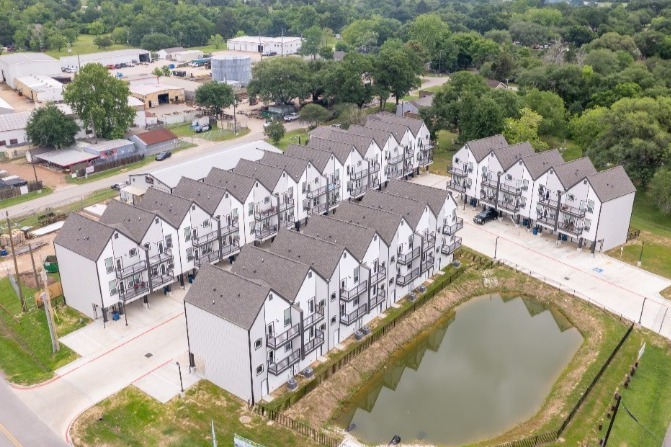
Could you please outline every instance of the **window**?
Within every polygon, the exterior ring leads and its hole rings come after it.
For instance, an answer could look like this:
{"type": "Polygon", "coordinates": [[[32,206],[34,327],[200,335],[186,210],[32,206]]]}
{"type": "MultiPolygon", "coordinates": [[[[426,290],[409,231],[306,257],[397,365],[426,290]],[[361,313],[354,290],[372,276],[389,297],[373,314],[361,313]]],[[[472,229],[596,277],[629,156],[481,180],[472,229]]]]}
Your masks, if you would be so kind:
{"type": "Polygon", "coordinates": [[[257,376],[263,373],[264,369],[264,366],[262,365],[258,365],[256,368],[256,374],[257,376]]]}
{"type": "Polygon", "coordinates": [[[209,227],[210,225],[210,221],[207,219],[203,221],[203,227],[209,227]]]}
{"type": "Polygon", "coordinates": [[[567,197],[569,201],[573,201],[575,200],[575,196],[572,194],[568,194],[567,197]]]}
{"type": "Polygon", "coordinates": [[[309,313],[313,313],[314,311],[314,298],[311,298],[308,303],[308,307],[309,313]]]}
{"type": "Polygon", "coordinates": [[[595,212],[594,211],[594,201],[592,200],[588,200],[587,203],[587,211],[591,213],[595,212]]]}
{"type": "Polygon", "coordinates": [[[336,316],[334,316],[331,319],[331,323],[329,324],[333,325],[336,324],[337,320],[336,316]]]}
{"type": "Polygon", "coordinates": [[[285,327],[290,325],[291,323],[291,310],[290,308],[286,308],[284,312],[284,325],[285,327]]]}
{"type": "Polygon", "coordinates": [[[287,352],[291,351],[292,348],[292,344],[291,343],[287,343],[285,346],[285,352],[287,352]]]}
{"type": "Polygon", "coordinates": [[[18,140],[16,139],[10,139],[10,144],[13,145],[17,144],[18,142],[18,140]]]}
{"type": "Polygon", "coordinates": [[[302,192],[305,193],[306,191],[306,182],[302,182],[302,192]]]}
{"type": "Polygon", "coordinates": [[[359,298],[355,298],[353,301],[353,305],[356,307],[360,306],[359,305],[359,298]]]}
{"type": "Polygon", "coordinates": [[[185,241],[189,241],[191,238],[191,229],[188,225],[187,227],[185,227],[183,231],[184,231],[184,237],[185,241]]]}
{"type": "Polygon", "coordinates": [[[263,339],[259,338],[254,342],[254,348],[257,350],[262,347],[262,340],[263,339]]]}
{"type": "Polygon", "coordinates": [[[6,140],[0,140],[0,146],[5,146],[6,144],[6,140]]]}
{"type": "Polygon", "coordinates": [[[193,249],[192,247],[188,247],[186,251],[187,259],[188,260],[192,260],[193,258],[193,249]]]}
{"type": "Polygon", "coordinates": [[[355,283],[358,283],[360,275],[360,267],[358,266],[356,267],[355,268],[353,274],[353,279],[355,283]]]}
{"type": "Polygon", "coordinates": [[[254,225],[253,223],[250,227],[250,235],[254,235],[254,229],[255,231],[254,225]]]}
{"type": "Polygon", "coordinates": [[[270,202],[270,196],[266,196],[264,199],[264,203],[266,204],[270,202]]]}
{"type": "Polygon", "coordinates": [[[331,299],[330,297],[331,302],[335,301],[336,297],[336,293],[334,291],[331,295],[331,299]]]}
{"type": "Polygon", "coordinates": [[[150,243],[148,242],[144,244],[144,246],[148,251],[150,248],[150,243]]]}
{"type": "Polygon", "coordinates": [[[116,233],[114,235],[114,239],[118,239],[119,235],[120,234],[116,233]]]}
{"type": "Polygon", "coordinates": [[[166,247],[168,248],[172,248],[172,235],[166,235],[165,237],[166,247]]]}
{"type": "Polygon", "coordinates": [[[307,278],[312,278],[312,271],[309,271],[307,276],[309,277],[307,278]]]}
{"type": "Polygon", "coordinates": [[[315,177],[315,179],[314,183],[317,184],[319,183],[319,177],[315,177]]]}
{"type": "Polygon", "coordinates": [[[253,215],[254,211],[254,205],[253,203],[249,203],[248,206],[248,214],[249,216],[253,215]]]}
{"type": "Polygon", "coordinates": [[[109,287],[110,295],[113,296],[117,294],[117,284],[116,280],[113,280],[109,281],[109,287]]]}
{"type": "Polygon", "coordinates": [[[589,219],[584,219],[584,229],[585,231],[589,231],[591,226],[591,220],[589,219]]]}
{"type": "Polygon", "coordinates": [[[129,250],[129,256],[132,257],[136,256],[137,254],[137,249],[135,248],[133,248],[129,250]]]}
{"type": "Polygon", "coordinates": [[[104,262],[105,263],[106,271],[107,273],[111,273],[113,270],[113,258],[109,257],[110,258],[106,258],[104,262]]]}

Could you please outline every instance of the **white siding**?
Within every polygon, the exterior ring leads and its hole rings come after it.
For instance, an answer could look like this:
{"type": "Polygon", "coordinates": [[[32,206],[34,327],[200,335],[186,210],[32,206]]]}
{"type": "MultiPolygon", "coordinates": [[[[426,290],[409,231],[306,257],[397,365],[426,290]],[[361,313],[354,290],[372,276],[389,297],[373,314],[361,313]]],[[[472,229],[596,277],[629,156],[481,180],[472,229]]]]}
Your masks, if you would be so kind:
{"type": "MultiPolygon", "coordinates": [[[[101,306],[102,304],[98,279],[97,265],[95,262],[83,257],[64,247],[56,244],[55,249],[59,264],[59,271],[63,288],[63,292],[67,305],[92,318],[96,316],[93,310],[93,305],[101,306]]],[[[97,316],[101,316],[100,310],[97,316]]],[[[103,287],[107,287],[106,283],[103,287]]]]}
{"type": "Polygon", "coordinates": [[[596,235],[597,245],[597,250],[605,251],[613,248],[626,242],[627,235],[635,197],[635,193],[632,193],[601,204],[601,210],[598,220],[598,230],[596,235]],[[603,240],[603,246],[598,242],[603,240]]]}

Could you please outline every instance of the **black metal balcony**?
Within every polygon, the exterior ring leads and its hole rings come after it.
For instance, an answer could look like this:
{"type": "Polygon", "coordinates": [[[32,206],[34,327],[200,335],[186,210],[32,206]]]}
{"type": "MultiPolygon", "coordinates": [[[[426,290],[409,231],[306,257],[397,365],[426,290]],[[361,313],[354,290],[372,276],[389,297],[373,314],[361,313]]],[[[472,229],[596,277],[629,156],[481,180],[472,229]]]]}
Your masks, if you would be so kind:
{"type": "Polygon", "coordinates": [[[544,207],[548,208],[555,209],[558,207],[558,201],[545,196],[539,195],[538,202],[538,204],[543,206],[544,207]]]}
{"type": "Polygon", "coordinates": [[[293,198],[285,198],[280,201],[279,206],[279,211],[282,212],[290,209],[294,209],[294,207],[295,203],[293,198]]]}
{"type": "Polygon", "coordinates": [[[364,303],[361,305],[351,313],[340,316],[340,322],[345,325],[348,326],[358,320],[368,312],[368,303],[364,303]]]}
{"type": "Polygon", "coordinates": [[[586,210],[587,209],[574,207],[566,204],[561,204],[560,209],[561,212],[566,214],[580,218],[581,218],[585,217],[586,211],[586,210]]]}
{"type": "MultiPolygon", "coordinates": [[[[145,260],[140,261],[128,266],[121,269],[115,268],[117,279],[124,279],[146,271],[147,269],[147,264],[145,260]]],[[[144,253],[141,254],[144,255],[144,253]]]]}
{"type": "Polygon", "coordinates": [[[272,225],[265,227],[259,228],[255,228],[254,232],[256,239],[262,241],[274,236],[278,233],[278,225],[272,225]]]}
{"type": "Polygon", "coordinates": [[[356,180],[361,179],[368,176],[369,171],[367,167],[365,168],[351,173],[350,176],[351,180],[356,180]]]}
{"type": "Polygon", "coordinates": [[[208,253],[200,254],[194,261],[195,266],[200,267],[201,265],[211,263],[219,260],[219,254],[218,250],[213,250],[208,253]]]}
{"type": "Polygon", "coordinates": [[[427,251],[435,247],[436,237],[435,233],[433,231],[432,233],[423,235],[423,240],[422,251],[427,251]]]}
{"type": "Polygon", "coordinates": [[[326,185],[315,189],[311,189],[306,191],[306,197],[310,199],[313,199],[317,197],[321,196],[325,194],[329,191],[329,189],[328,185],[326,185]]]}
{"type": "Polygon", "coordinates": [[[386,270],[382,269],[376,273],[372,273],[371,275],[370,284],[371,287],[386,279],[386,270]]]}
{"type": "Polygon", "coordinates": [[[196,248],[207,244],[217,239],[218,235],[218,230],[215,228],[214,230],[207,233],[203,235],[198,235],[193,237],[193,244],[196,248]]]}
{"type": "Polygon", "coordinates": [[[453,254],[458,248],[462,246],[462,238],[460,237],[455,237],[453,242],[448,243],[444,244],[441,248],[441,252],[442,254],[447,256],[453,254]]]}
{"type": "Polygon", "coordinates": [[[496,192],[490,192],[490,194],[488,194],[483,190],[481,190],[480,197],[480,202],[483,204],[493,207],[495,207],[497,202],[496,192]]]}
{"type": "Polygon", "coordinates": [[[324,343],[324,333],[319,330],[315,330],[315,337],[306,343],[304,347],[304,355],[308,354],[316,349],[324,343]]]}
{"type": "Polygon", "coordinates": [[[517,213],[521,209],[521,205],[515,201],[507,201],[503,200],[498,202],[498,208],[499,208],[512,213],[517,213]]]}
{"type": "Polygon", "coordinates": [[[303,330],[306,330],[323,320],[324,316],[324,311],[323,307],[317,307],[313,313],[304,319],[303,324],[303,330]]]}
{"type": "Polygon", "coordinates": [[[362,294],[365,293],[368,287],[368,280],[363,280],[365,281],[361,281],[352,288],[351,289],[343,288],[341,286],[341,294],[340,298],[344,301],[350,301],[356,298],[362,294]]]}
{"type": "Polygon", "coordinates": [[[120,290],[120,296],[124,302],[140,296],[148,295],[150,293],[149,289],[149,285],[147,281],[141,281],[134,284],[130,289],[120,290]]]}
{"type": "Polygon", "coordinates": [[[222,245],[221,250],[221,256],[229,256],[239,252],[240,249],[239,244],[239,240],[235,240],[230,244],[228,244],[222,245]]]}
{"type": "Polygon", "coordinates": [[[459,179],[455,179],[454,176],[447,184],[447,189],[460,193],[465,192],[467,188],[463,180],[459,179]]]}
{"type": "Polygon", "coordinates": [[[497,187],[498,179],[491,179],[493,178],[483,176],[480,183],[481,187],[484,187],[490,189],[497,189],[497,187]]]}
{"type": "Polygon", "coordinates": [[[152,288],[155,292],[159,288],[165,285],[175,282],[174,270],[170,269],[163,274],[159,274],[155,276],[152,276],[151,280],[152,284],[152,288]]]}
{"type": "Polygon", "coordinates": [[[405,155],[410,158],[412,157],[414,153],[414,148],[413,150],[412,146],[405,146],[404,151],[405,155]]]}
{"type": "Polygon", "coordinates": [[[378,162],[371,162],[369,165],[369,172],[372,174],[380,171],[380,163],[378,162]]]}
{"type": "Polygon", "coordinates": [[[269,334],[266,335],[266,341],[268,348],[273,349],[277,349],[283,346],[288,342],[300,335],[299,325],[295,324],[286,331],[276,336],[272,336],[269,334]]]}
{"type": "Polygon", "coordinates": [[[463,218],[461,218],[457,217],[456,221],[453,225],[448,225],[444,223],[442,231],[443,234],[450,236],[454,234],[458,231],[463,228],[463,218]]]}
{"type": "Polygon", "coordinates": [[[295,364],[300,360],[301,354],[300,349],[294,351],[287,357],[280,361],[276,363],[270,363],[268,367],[268,371],[273,375],[277,376],[285,371],[295,364]]]}
{"type": "Polygon", "coordinates": [[[371,301],[370,306],[371,310],[377,306],[385,301],[386,297],[386,293],[384,289],[378,288],[377,292],[376,294],[371,296],[371,301]]]}
{"type": "Polygon", "coordinates": [[[503,183],[501,183],[499,189],[501,191],[507,194],[509,194],[515,196],[520,196],[522,192],[522,188],[518,186],[514,186],[503,183]]]}
{"type": "Polygon", "coordinates": [[[365,188],[367,187],[362,185],[362,186],[352,188],[350,191],[350,196],[353,198],[358,198],[364,195],[367,188],[365,188]]]}
{"type": "Polygon", "coordinates": [[[536,223],[542,225],[547,228],[554,230],[554,227],[556,222],[554,216],[554,214],[546,216],[542,214],[537,217],[536,223]]]}
{"type": "Polygon", "coordinates": [[[149,262],[150,266],[172,261],[173,257],[172,253],[171,248],[164,248],[162,253],[157,254],[150,257],[149,262]]]}
{"type": "Polygon", "coordinates": [[[423,273],[427,272],[429,270],[434,267],[435,260],[433,256],[427,256],[424,261],[420,264],[420,272],[423,273]]]}
{"type": "Polygon", "coordinates": [[[577,237],[582,236],[583,228],[582,224],[570,221],[565,222],[561,220],[558,224],[558,230],[569,235],[577,237]]]}
{"type": "Polygon", "coordinates": [[[404,275],[397,275],[396,282],[399,286],[404,286],[409,285],[412,281],[420,276],[420,268],[416,268],[412,270],[408,274],[404,275]]]}
{"type": "Polygon", "coordinates": [[[433,163],[432,152],[430,149],[423,149],[418,152],[418,161],[421,167],[422,166],[427,166],[433,163]]]}
{"type": "Polygon", "coordinates": [[[328,203],[321,203],[314,207],[313,208],[314,212],[316,212],[319,214],[324,214],[329,211],[330,208],[328,203]]]}
{"type": "Polygon", "coordinates": [[[403,265],[409,264],[410,263],[419,256],[421,252],[421,248],[417,247],[408,253],[398,254],[398,258],[397,260],[398,264],[403,265]]]}
{"type": "Polygon", "coordinates": [[[453,166],[452,166],[448,168],[448,173],[449,173],[453,176],[464,177],[468,176],[468,173],[472,171],[465,169],[460,168],[453,166]]]}
{"type": "Polygon", "coordinates": [[[256,220],[263,220],[274,216],[278,214],[278,207],[274,206],[271,206],[270,208],[262,210],[261,209],[257,207],[254,212],[255,221],[256,220]]]}

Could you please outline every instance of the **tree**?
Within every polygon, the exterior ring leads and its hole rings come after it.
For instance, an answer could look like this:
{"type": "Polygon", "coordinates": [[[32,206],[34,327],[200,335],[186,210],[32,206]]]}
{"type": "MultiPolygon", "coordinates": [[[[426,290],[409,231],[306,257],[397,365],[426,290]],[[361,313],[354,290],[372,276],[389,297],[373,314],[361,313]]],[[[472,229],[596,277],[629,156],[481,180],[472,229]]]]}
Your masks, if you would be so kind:
{"type": "Polygon", "coordinates": [[[301,121],[309,123],[316,125],[328,121],[331,117],[331,112],[322,106],[315,104],[306,104],[299,113],[301,121]]]}
{"type": "Polygon", "coordinates": [[[157,51],[163,48],[168,48],[177,46],[177,42],[176,39],[163,33],[157,33],[150,33],[143,36],[139,45],[143,48],[152,51],[157,51]]]}
{"type": "Polygon", "coordinates": [[[328,45],[324,45],[319,48],[318,53],[321,58],[327,60],[332,60],[334,57],[334,53],[333,49],[329,46],[328,45]]]}
{"type": "Polygon", "coordinates": [[[622,50],[628,52],[633,58],[638,59],[641,54],[634,40],[631,36],[624,36],[614,32],[608,32],[596,39],[595,39],[588,45],[591,50],[598,49],[608,49],[615,52],[622,50]]]}
{"type": "Polygon", "coordinates": [[[503,134],[510,145],[525,142],[529,142],[535,150],[540,151],[548,149],[548,145],[538,137],[538,129],[542,120],[542,116],[528,108],[522,108],[520,119],[513,119],[509,118],[505,120],[505,127],[503,134]]]}
{"type": "Polygon", "coordinates": [[[126,27],[117,27],[112,30],[111,37],[112,41],[117,44],[127,44],[129,39],[130,33],[129,29],[126,27]]]}
{"type": "Polygon", "coordinates": [[[318,25],[314,25],[305,30],[303,37],[303,41],[301,45],[300,51],[299,51],[301,55],[310,55],[314,60],[319,51],[322,41],[324,33],[322,29],[318,25]]]}
{"type": "Polygon", "coordinates": [[[607,115],[609,111],[606,107],[596,107],[587,110],[579,116],[572,118],[569,124],[569,133],[573,140],[583,148],[591,147],[595,144],[606,125],[607,115]]]}
{"type": "Polygon", "coordinates": [[[346,129],[353,125],[364,125],[367,117],[367,114],[355,104],[346,103],[342,103],[335,106],[336,115],[342,127],[346,129]]]}
{"type": "Polygon", "coordinates": [[[253,78],[248,87],[248,91],[251,96],[259,95],[264,101],[271,101],[286,104],[290,102],[295,98],[303,99],[309,95],[312,80],[307,62],[300,58],[296,57],[284,57],[282,58],[271,58],[265,59],[254,66],[253,71],[253,78]]]}
{"type": "Polygon", "coordinates": [[[523,101],[526,107],[539,114],[543,118],[538,129],[539,134],[544,135],[562,136],[565,130],[566,124],[566,112],[563,99],[553,92],[543,91],[536,89],[532,89],[524,96],[523,101]]]}
{"type": "Polygon", "coordinates": [[[504,128],[504,118],[503,113],[500,107],[493,99],[486,97],[479,97],[475,94],[470,94],[465,97],[460,106],[459,117],[459,128],[460,132],[459,139],[465,141],[482,138],[500,133],[504,128]]]}
{"type": "Polygon", "coordinates": [[[365,104],[372,100],[373,94],[372,81],[369,76],[372,70],[373,66],[372,62],[369,56],[357,53],[348,53],[343,60],[326,73],[325,82],[325,94],[331,98],[335,103],[349,103],[356,104],[360,109],[365,104]]]}
{"type": "Polygon", "coordinates": [[[223,47],[225,43],[224,38],[219,34],[213,34],[215,35],[211,35],[208,41],[208,44],[218,50],[219,49],[223,47]]]}
{"type": "Polygon", "coordinates": [[[264,134],[272,140],[276,144],[285,136],[286,130],[283,124],[279,121],[273,121],[272,123],[266,126],[264,130],[264,134]]]}
{"type": "Polygon", "coordinates": [[[224,109],[232,105],[235,100],[233,89],[228,84],[212,81],[201,85],[195,90],[195,102],[202,107],[206,108],[210,116],[218,117],[222,114],[224,109]]]}
{"type": "Polygon", "coordinates": [[[665,167],[657,170],[650,182],[649,189],[650,194],[656,206],[663,214],[670,215],[671,213],[671,169],[665,167]]]}
{"type": "Polygon", "coordinates": [[[438,48],[438,43],[449,35],[449,27],[438,15],[434,13],[418,15],[409,25],[408,34],[410,39],[419,42],[428,53],[429,57],[432,58],[436,55],[438,48]]]}
{"type": "Polygon", "coordinates": [[[99,35],[94,38],[93,43],[100,49],[106,48],[112,45],[113,43],[112,39],[107,35],[99,35]]]}
{"type": "Polygon", "coordinates": [[[113,139],[122,138],[133,122],[136,114],[135,109],[128,105],[129,88],[127,83],[111,76],[106,68],[99,64],[93,63],[84,65],[75,76],[73,81],[65,86],[63,97],[65,101],[81,119],[85,128],[91,128],[96,138],[113,139]]]}
{"type": "Polygon", "coordinates": [[[160,81],[160,76],[169,77],[173,74],[172,73],[167,65],[163,65],[165,66],[159,67],[158,66],[153,69],[152,74],[157,77],[157,83],[161,82],[160,81]]]}
{"type": "Polygon", "coordinates": [[[373,66],[373,73],[376,85],[380,88],[386,90],[391,94],[395,96],[397,106],[401,98],[407,95],[411,89],[421,87],[421,81],[419,75],[423,70],[422,62],[409,48],[404,46],[399,40],[392,39],[385,42],[382,46],[379,54],[375,59],[373,66]]]}
{"type": "Polygon", "coordinates": [[[26,127],[26,133],[29,140],[32,144],[41,147],[60,148],[70,146],[75,143],[75,136],[79,128],[73,118],[67,116],[52,103],[48,103],[46,106],[35,109],[32,113],[26,127]]]}

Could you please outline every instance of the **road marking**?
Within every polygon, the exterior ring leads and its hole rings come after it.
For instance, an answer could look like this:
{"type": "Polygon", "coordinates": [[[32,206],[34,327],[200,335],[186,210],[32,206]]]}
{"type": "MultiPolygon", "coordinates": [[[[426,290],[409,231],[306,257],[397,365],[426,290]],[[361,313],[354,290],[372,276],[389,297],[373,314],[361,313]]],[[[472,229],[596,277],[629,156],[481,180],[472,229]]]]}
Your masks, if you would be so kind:
{"type": "Polygon", "coordinates": [[[16,438],[1,424],[0,425],[0,433],[4,434],[7,439],[16,447],[22,447],[22,446],[16,438]]]}

